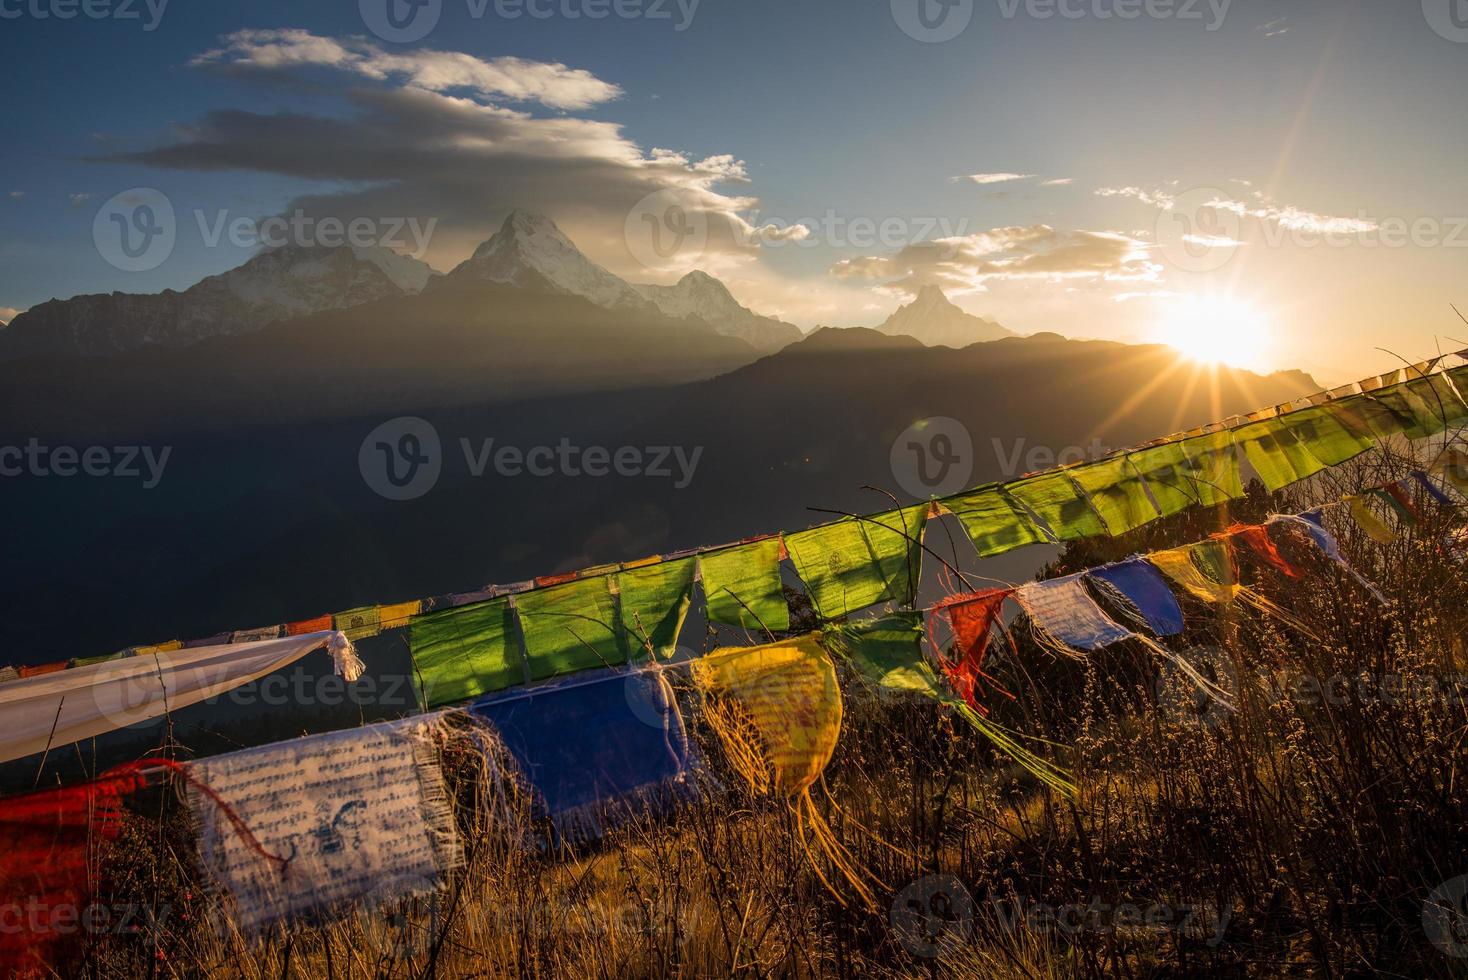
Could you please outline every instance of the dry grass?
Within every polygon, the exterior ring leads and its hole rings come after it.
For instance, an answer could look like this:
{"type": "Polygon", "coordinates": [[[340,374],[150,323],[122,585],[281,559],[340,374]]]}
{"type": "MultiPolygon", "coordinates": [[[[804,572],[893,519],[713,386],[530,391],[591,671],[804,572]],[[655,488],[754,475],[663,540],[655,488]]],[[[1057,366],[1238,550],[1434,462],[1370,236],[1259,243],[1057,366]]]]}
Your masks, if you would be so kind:
{"type": "MultiPolygon", "coordinates": [[[[888,886],[880,909],[844,904],[824,889],[808,864],[786,806],[717,786],[669,820],[637,823],[576,854],[515,847],[503,827],[464,807],[473,858],[446,893],[254,941],[215,935],[204,895],[190,874],[189,836],[176,799],[148,800],[167,820],[142,820],[114,858],[118,895],[170,910],[159,927],[93,943],[75,969],[88,975],[617,977],[806,976],[1172,977],[1191,976],[1448,976],[1468,963],[1448,955],[1424,930],[1423,903],[1438,884],[1468,872],[1468,787],[1463,767],[1468,705],[1443,693],[1464,670],[1468,575],[1438,545],[1452,518],[1422,503],[1433,516],[1386,548],[1344,532],[1346,554],[1390,597],[1384,608],[1345,575],[1298,544],[1285,550],[1311,572],[1303,582],[1250,568],[1260,588],[1308,626],[1310,638],[1250,611],[1187,607],[1190,632],[1172,647],[1212,647],[1240,703],[1237,712],[1200,711],[1159,696],[1158,666],[1138,649],[1116,649],[1079,664],[1027,646],[990,664],[1018,698],[993,702],[998,720],[1061,745],[1050,754],[1074,773],[1081,790],[1073,801],[1049,794],[934,705],[851,692],[838,756],[828,772],[831,825],[846,847],[888,886]],[[1389,678],[1407,679],[1409,694],[1391,693],[1389,678]],[[1425,678],[1448,684],[1430,694],[1425,678]]],[[[1220,518],[1194,515],[1145,529],[1134,539],[1075,547],[1055,569],[1071,570],[1133,550],[1194,540],[1216,528],[1220,518]]],[[[1340,479],[1370,484],[1405,461],[1374,458],[1340,479]]],[[[448,767],[466,801],[473,799],[472,760],[448,767]]],[[[1272,504],[1256,492],[1229,516],[1258,518],[1272,504]]],[[[1353,487],[1312,487],[1321,500],[1353,487]]]]}

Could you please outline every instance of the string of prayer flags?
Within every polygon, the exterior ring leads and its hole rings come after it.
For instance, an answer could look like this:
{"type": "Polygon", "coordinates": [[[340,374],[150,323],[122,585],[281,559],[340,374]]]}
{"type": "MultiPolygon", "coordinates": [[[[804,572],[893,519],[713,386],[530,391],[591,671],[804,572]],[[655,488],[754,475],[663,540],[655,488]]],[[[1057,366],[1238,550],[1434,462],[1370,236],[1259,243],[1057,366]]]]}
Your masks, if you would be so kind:
{"type": "Polygon", "coordinates": [[[1109,618],[1086,590],[1083,581],[1084,572],[1060,578],[1025,584],[1016,590],[1015,597],[1028,616],[1037,640],[1043,646],[1059,654],[1071,655],[1096,650],[1132,637],[1134,633],[1109,618]]]}
{"type": "Polygon", "coordinates": [[[446,873],[463,865],[462,847],[438,759],[436,741],[443,734],[442,715],[428,715],[297,739],[200,760],[186,766],[191,805],[198,822],[201,865],[226,899],[233,923],[247,935],[294,916],[326,917],[339,911],[348,903],[376,904],[437,889],[446,873]]]}
{"type": "Polygon", "coordinates": [[[61,974],[68,949],[76,946],[79,912],[89,906],[98,883],[95,869],[106,868],[98,859],[100,847],[119,838],[127,815],[121,798],[145,784],[144,770],[155,760],[142,760],[111,769],[98,779],[82,785],[46,790],[0,799],[0,898],[0,905],[20,912],[7,918],[6,928],[0,928],[0,974],[15,977],[61,974]]]}
{"type": "Polygon", "coordinates": [[[615,576],[624,642],[627,648],[627,658],[633,661],[672,657],[691,602],[697,561],[691,557],[639,566],[619,572],[615,576]]]}
{"type": "Polygon", "coordinates": [[[1360,432],[1364,429],[1377,441],[1383,441],[1404,433],[1409,422],[1387,405],[1366,394],[1361,394],[1347,397],[1327,405],[1324,409],[1353,431],[1360,432]]]}
{"type": "Polygon", "coordinates": [[[1065,470],[1023,480],[1005,487],[1005,491],[1039,517],[1046,524],[1055,541],[1065,541],[1088,537],[1107,536],[1099,517],[1065,470]]]}
{"type": "Polygon", "coordinates": [[[923,504],[866,518],[849,518],[784,537],[794,567],[806,586],[816,612],[825,620],[837,619],[881,602],[896,601],[907,605],[913,601],[920,575],[922,537],[929,505],[923,504]]]}
{"type": "Polygon", "coordinates": [[[1315,474],[1326,468],[1293,434],[1283,419],[1272,419],[1247,425],[1234,433],[1235,444],[1241,448],[1267,489],[1272,492],[1315,474]]]}
{"type": "Polygon", "coordinates": [[[1400,483],[1392,483],[1373,492],[1383,495],[1384,500],[1398,513],[1399,518],[1405,525],[1412,526],[1419,522],[1422,516],[1408,494],[1400,483]]]}
{"type": "Polygon", "coordinates": [[[619,627],[619,613],[615,596],[611,595],[606,578],[596,577],[576,580],[549,588],[522,593],[515,597],[532,679],[540,680],[584,670],[617,665],[626,661],[626,652],[619,627]]]}
{"type": "Polygon", "coordinates": [[[154,655],[115,659],[98,664],[21,679],[0,686],[0,711],[7,721],[0,736],[0,762],[9,761],[162,716],[166,712],[202,701],[264,676],[327,644],[333,633],[316,634],[239,644],[225,644],[154,655]]]}
{"type": "Polygon", "coordinates": [[[956,659],[940,661],[951,686],[965,702],[976,710],[982,710],[977,702],[975,692],[980,679],[984,677],[983,666],[988,651],[992,630],[998,620],[1004,601],[1014,593],[1013,588],[1000,588],[946,598],[934,607],[933,615],[947,615],[953,636],[956,659]]]}
{"type": "Polygon", "coordinates": [[[1027,513],[999,488],[976,490],[942,501],[942,506],[959,520],[981,558],[1004,553],[1027,545],[1045,543],[1050,540],[1027,513]]]}
{"type": "Polygon", "coordinates": [[[1468,410],[1444,374],[1428,377],[1421,377],[1372,391],[1370,397],[1390,409],[1404,421],[1403,434],[1414,440],[1441,433],[1453,422],[1461,421],[1468,410]]]}
{"type": "Polygon", "coordinates": [[[692,663],[691,678],[702,696],[704,717],[719,741],[727,761],[755,795],[786,797],[797,816],[802,840],[814,870],[831,893],[841,899],[809,849],[806,830],[829,862],[869,906],[875,902],[870,875],[859,868],[816,808],[810,791],[829,763],[839,739],[843,704],[834,664],[815,634],[759,646],[719,649],[692,663]]]}
{"type": "Polygon", "coordinates": [[[527,669],[516,630],[514,613],[508,597],[499,598],[415,617],[410,622],[410,648],[421,702],[426,709],[466,701],[525,682],[527,669]]]}
{"type": "Polygon", "coordinates": [[[1087,495],[1093,508],[1098,512],[1109,534],[1114,537],[1138,528],[1163,516],[1153,503],[1141,476],[1127,456],[1118,456],[1078,467],[1070,471],[1071,476],[1087,495]]]}
{"type": "Polygon", "coordinates": [[[1156,566],[1141,558],[1131,558],[1124,561],[1100,566],[1085,573],[1089,580],[1102,583],[1125,601],[1122,607],[1133,613],[1155,635],[1161,637],[1181,634],[1185,627],[1180,606],[1156,566]]]}
{"type": "Polygon", "coordinates": [[[753,630],[781,632],[789,629],[789,608],[783,594],[780,569],[781,541],[777,536],[698,555],[697,561],[705,595],[708,621],[753,630]]]}
{"type": "Polygon", "coordinates": [[[604,673],[590,680],[578,679],[480,702],[470,708],[474,715],[490,724],[534,791],[538,807],[549,817],[559,841],[595,840],[629,817],[659,810],[694,793],[691,775],[697,762],[673,693],[662,671],[655,667],[624,673],[604,673]]]}

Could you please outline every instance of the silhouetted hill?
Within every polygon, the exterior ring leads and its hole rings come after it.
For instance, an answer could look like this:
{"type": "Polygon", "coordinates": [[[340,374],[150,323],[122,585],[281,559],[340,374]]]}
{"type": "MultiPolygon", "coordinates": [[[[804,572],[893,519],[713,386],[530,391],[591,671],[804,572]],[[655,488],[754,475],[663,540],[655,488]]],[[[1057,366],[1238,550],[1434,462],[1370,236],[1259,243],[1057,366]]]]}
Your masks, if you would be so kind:
{"type": "MultiPolygon", "coordinates": [[[[1280,402],[1316,387],[1301,374],[1258,376],[1231,370],[1200,373],[1167,348],[1018,337],[952,351],[861,330],[827,331],[717,377],[680,385],[514,398],[511,393],[565,387],[593,364],[647,370],[639,357],[676,360],[676,350],[618,354],[626,335],[598,347],[596,324],[566,322],[572,307],[541,307],[533,326],[496,328],[494,343],[483,339],[483,323],[496,322],[495,292],[480,292],[484,319],[474,324],[422,317],[410,324],[413,344],[379,335],[396,305],[381,304],[375,317],[324,315],[314,331],[291,331],[295,352],[233,340],[229,368],[186,381],[171,364],[173,388],[91,375],[101,392],[24,379],[35,409],[76,398],[71,425],[104,417],[110,398],[127,424],[171,422],[153,449],[172,450],[164,478],[154,490],[117,478],[28,478],[0,481],[0,499],[14,520],[0,559],[8,585],[0,598],[14,659],[34,661],[104,652],[126,645],[288,620],[365,603],[406,599],[810,524],[826,518],[807,507],[874,511],[889,503],[862,485],[887,487],[905,499],[889,464],[893,441],[915,419],[947,415],[968,429],[975,452],[970,485],[1047,465],[1061,450],[1124,446],[1229,414],[1280,402]],[[473,475],[460,440],[478,455],[489,438],[499,447],[678,447],[698,464],[687,487],[672,475],[473,475]],[[432,422],[443,444],[443,470],[433,490],[413,501],[389,501],[373,493],[358,467],[364,437],[388,417],[418,415],[432,422]],[[213,420],[166,419],[179,404],[205,405],[213,420]],[[354,402],[378,408],[345,415],[354,402]]],[[[111,426],[120,441],[129,430],[120,420],[111,426]]]]}

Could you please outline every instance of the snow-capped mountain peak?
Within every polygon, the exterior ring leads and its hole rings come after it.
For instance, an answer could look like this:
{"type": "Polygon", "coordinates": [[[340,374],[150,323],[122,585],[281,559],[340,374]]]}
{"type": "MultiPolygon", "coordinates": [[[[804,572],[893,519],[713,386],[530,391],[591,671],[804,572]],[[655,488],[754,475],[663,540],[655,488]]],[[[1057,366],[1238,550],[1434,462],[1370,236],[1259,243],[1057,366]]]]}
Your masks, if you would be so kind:
{"type": "Polygon", "coordinates": [[[886,334],[896,336],[910,336],[929,346],[945,346],[960,348],[976,343],[1000,339],[1015,335],[995,321],[967,313],[947,298],[940,287],[931,284],[922,286],[912,301],[896,310],[887,320],[876,328],[886,334]]]}
{"type": "Polygon", "coordinates": [[[692,316],[707,322],[720,333],[740,337],[759,349],[773,351],[801,339],[802,334],[798,327],[769,317],[762,316],[739,304],[722,281],[700,270],[693,270],[686,274],[674,285],[638,284],[636,289],[655,304],[666,315],[676,318],[692,316]]]}
{"type": "Polygon", "coordinates": [[[545,288],[582,296],[603,307],[648,308],[649,304],[630,284],[588,259],[564,234],[548,216],[517,210],[512,211],[492,237],[479,245],[471,257],[448,274],[451,279],[467,278],[530,288],[545,288]]]}

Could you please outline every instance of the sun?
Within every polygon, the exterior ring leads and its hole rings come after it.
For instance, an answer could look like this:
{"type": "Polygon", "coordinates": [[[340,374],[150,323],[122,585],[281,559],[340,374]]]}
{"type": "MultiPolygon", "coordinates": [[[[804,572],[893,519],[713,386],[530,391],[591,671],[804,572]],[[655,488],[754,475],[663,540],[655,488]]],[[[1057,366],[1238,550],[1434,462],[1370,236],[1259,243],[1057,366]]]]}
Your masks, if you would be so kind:
{"type": "Polygon", "coordinates": [[[1190,294],[1172,301],[1160,313],[1155,329],[1155,340],[1172,347],[1191,360],[1210,365],[1222,365],[1264,371],[1273,336],[1272,325],[1267,317],[1246,301],[1228,296],[1190,294]]]}

